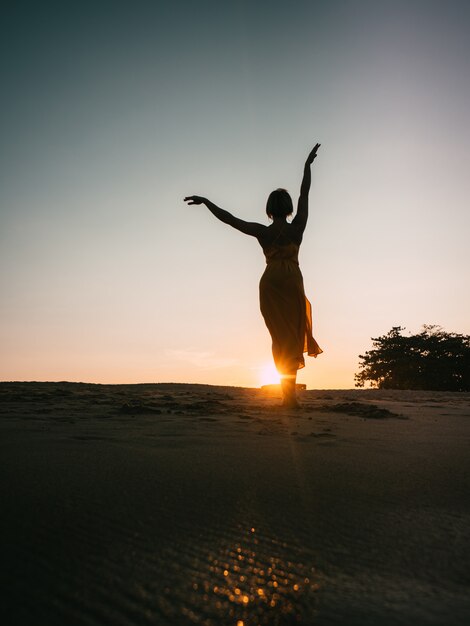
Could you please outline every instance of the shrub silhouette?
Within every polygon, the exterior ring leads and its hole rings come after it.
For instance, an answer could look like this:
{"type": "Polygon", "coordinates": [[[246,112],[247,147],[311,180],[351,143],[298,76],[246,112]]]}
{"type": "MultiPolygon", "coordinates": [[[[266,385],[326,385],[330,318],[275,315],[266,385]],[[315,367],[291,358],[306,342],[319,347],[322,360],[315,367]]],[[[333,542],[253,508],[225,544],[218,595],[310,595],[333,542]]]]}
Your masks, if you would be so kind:
{"type": "Polygon", "coordinates": [[[362,388],[368,380],[372,387],[387,389],[435,390],[442,391],[470,391],[470,336],[446,332],[438,325],[424,325],[422,331],[416,335],[403,336],[402,332],[405,328],[398,326],[392,328],[387,334],[377,338],[372,338],[373,349],[360,356],[359,373],[355,374],[355,385],[362,388]]]}

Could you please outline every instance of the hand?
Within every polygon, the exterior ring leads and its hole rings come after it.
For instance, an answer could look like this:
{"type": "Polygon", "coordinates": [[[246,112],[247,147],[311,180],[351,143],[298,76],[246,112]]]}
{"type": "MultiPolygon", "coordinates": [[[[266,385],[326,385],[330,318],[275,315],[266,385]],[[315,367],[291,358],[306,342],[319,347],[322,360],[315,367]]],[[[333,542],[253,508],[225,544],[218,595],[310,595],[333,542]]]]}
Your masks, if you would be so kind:
{"type": "Polygon", "coordinates": [[[311,165],[316,157],[317,157],[317,152],[321,144],[317,143],[312,150],[308,156],[306,161],[306,165],[311,165]]]}
{"type": "Polygon", "coordinates": [[[189,203],[187,204],[191,205],[199,205],[203,203],[204,203],[205,199],[204,197],[193,195],[194,196],[189,196],[184,198],[184,201],[189,203]]]}

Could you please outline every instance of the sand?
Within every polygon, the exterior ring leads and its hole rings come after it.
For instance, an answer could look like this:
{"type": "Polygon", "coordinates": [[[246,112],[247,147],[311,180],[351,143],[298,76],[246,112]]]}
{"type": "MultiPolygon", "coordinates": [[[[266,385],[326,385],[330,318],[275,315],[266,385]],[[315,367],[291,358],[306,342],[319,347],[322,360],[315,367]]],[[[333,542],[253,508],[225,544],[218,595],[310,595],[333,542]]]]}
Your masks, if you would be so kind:
{"type": "Polygon", "coordinates": [[[302,392],[302,411],[287,411],[278,407],[279,399],[260,390],[196,385],[98,385],[63,383],[0,383],[1,487],[2,624],[8,625],[239,625],[461,625],[470,623],[469,566],[470,525],[469,470],[470,394],[365,390],[302,392]]]}

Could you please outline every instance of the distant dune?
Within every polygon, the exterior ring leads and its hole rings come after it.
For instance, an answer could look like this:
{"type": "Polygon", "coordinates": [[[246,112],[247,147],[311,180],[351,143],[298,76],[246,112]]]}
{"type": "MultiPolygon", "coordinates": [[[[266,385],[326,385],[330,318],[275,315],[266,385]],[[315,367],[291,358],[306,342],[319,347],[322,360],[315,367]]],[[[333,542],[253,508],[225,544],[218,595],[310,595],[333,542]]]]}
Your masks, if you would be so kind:
{"type": "Polygon", "coordinates": [[[256,389],[177,384],[101,385],[62,383],[0,383],[1,449],[2,624],[10,625],[184,625],[225,626],[279,625],[461,625],[469,623],[470,471],[469,453],[470,394],[368,390],[321,390],[300,392],[301,410],[283,410],[277,394],[256,389]]]}

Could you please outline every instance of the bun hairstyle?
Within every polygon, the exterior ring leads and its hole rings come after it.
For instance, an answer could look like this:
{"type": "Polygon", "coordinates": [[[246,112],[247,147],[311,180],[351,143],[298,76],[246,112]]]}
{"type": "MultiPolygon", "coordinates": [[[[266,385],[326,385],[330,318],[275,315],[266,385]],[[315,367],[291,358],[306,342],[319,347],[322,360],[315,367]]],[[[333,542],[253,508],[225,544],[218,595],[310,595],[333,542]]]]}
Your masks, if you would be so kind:
{"type": "Polygon", "coordinates": [[[284,189],[280,188],[271,192],[268,198],[266,206],[266,213],[269,218],[280,217],[287,217],[293,213],[293,203],[290,194],[284,189]]]}

